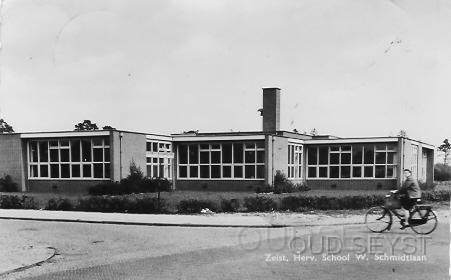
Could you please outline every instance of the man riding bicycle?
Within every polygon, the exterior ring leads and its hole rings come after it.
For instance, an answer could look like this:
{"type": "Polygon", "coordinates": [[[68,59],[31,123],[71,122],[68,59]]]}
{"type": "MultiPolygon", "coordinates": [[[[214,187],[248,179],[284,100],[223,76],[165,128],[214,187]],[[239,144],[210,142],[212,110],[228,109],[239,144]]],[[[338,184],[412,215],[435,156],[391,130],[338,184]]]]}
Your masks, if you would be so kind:
{"type": "Polygon", "coordinates": [[[421,190],[419,186],[418,181],[414,178],[413,178],[411,170],[407,169],[404,169],[404,174],[405,180],[400,189],[399,188],[400,196],[400,200],[403,212],[404,212],[404,217],[401,221],[402,229],[403,229],[409,226],[408,219],[410,215],[410,211],[415,204],[418,198],[421,198],[421,190]]]}

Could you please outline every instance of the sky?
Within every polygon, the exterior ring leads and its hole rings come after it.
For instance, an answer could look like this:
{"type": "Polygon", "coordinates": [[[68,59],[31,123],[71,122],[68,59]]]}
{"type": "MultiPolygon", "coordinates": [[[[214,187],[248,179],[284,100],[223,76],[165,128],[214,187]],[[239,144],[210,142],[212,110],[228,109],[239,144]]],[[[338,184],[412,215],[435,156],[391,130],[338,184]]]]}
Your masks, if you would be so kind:
{"type": "Polygon", "coordinates": [[[38,131],[72,130],[76,123],[88,118],[100,126],[110,125],[118,129],[161,134],[178,133],[190,130],[205,132],[226,131],[261,131],[261,118],[257,110],[262,107],[262,87],[281,87],[281,129],[310,132],[314,127],[319,133],[347,137],[394,136],[404,129],[408,136],[437,146],[446,138],[451,138],[451,1],[441,0],[223,0],[103,0],[3,0],[1,9],[0,98],[0,115],[19,132],[38,131]]]}

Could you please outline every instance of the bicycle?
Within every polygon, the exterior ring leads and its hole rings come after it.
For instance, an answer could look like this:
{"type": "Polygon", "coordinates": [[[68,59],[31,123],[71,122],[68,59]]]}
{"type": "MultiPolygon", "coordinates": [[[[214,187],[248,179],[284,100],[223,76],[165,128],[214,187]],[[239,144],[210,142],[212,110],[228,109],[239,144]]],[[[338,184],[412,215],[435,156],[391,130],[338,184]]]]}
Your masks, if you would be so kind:
{"type": "MultiPolygon", "coordinates": [[[[401,209],[399,191],[394,190],[385,196],[386,198],[386,205],[373,207],[369,209],[365,216],[365,223],[368,229],[373,232],[380,233],[386,231],[390,231],[393,223],[393,214],[400,220],[404,218],[403,214],[397,211],[401,209]]],[[[429,234],[436,229],[438,222],[436,214],[432,211],[432,207],[430,205],[420,204],[422,199],[417,199],[417,203],[412,208],[409,212],[409,217],[408,219],[409,225],[404,228],[410,227],[416,234],[429,234]]]]}

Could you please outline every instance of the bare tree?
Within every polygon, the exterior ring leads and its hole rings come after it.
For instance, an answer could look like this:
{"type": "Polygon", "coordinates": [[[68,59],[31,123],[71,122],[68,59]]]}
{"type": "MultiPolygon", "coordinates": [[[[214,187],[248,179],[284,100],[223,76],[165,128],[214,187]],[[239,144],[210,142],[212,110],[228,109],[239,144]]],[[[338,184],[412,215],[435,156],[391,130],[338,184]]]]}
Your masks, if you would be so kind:
{"type": "Polygon", "coordinates": [[[445,139],[442,144],[438,147],[438,151],[440,151],[444,153],[444,165],[446,165],[448,164],[447,160],[449,155],[451,151],[451,145],[448,140],[449,139],[445,139]]]}

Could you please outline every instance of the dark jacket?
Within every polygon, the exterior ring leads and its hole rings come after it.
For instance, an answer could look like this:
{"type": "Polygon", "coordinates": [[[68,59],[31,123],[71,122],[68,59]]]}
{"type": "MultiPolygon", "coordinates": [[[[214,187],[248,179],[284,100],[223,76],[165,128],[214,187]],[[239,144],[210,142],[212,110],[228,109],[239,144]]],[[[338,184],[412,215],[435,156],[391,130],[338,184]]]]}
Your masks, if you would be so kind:
{"type": "Polygon", "coordinates": [[[408,177],[407,177],[400,189],[400,192],[403,193],[407,193],[410,199],[411,198],[421,198],[421,190],[419,186],[418,181],[411,176],[410,176],[408,177]]]}

